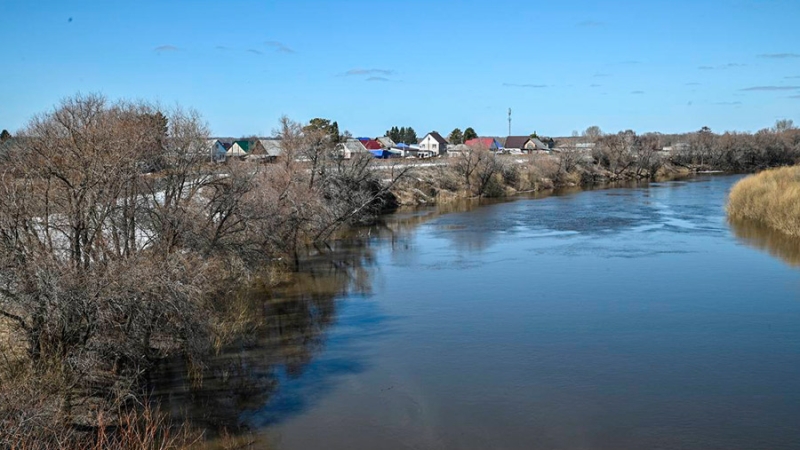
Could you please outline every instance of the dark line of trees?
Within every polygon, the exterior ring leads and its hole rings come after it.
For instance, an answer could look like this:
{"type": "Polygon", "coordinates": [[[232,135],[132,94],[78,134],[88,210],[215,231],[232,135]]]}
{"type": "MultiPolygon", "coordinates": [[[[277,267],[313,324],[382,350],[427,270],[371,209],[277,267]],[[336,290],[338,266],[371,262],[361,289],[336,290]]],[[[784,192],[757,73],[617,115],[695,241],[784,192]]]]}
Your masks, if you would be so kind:
{"type": "Polygon", "coordinates": [[[390,138],[397,143],[403,143],[411,145],[417,144],[418,140],[417,135],[415,131],[412,127],[397,127],[395,126],[386,132],[386,136],[390,138]]]}

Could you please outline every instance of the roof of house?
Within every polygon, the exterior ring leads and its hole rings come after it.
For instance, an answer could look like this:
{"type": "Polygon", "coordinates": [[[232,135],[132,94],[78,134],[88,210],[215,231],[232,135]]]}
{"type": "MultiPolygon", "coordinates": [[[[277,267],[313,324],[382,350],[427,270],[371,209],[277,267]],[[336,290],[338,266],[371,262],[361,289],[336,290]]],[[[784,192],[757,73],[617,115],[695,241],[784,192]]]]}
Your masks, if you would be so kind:
{"type": "Polygon", "coordinates": [[[225,137],[217,137],[213,138],[209,138],[209,141],[213,144],[217,143],[215,142],[219,142],[221,146],[227,150],[229,149],[236,140],[235,138],[225,137]]]}
{"type": "Polygon", "coordinates": [[[449,142],[445,139],[437,132],[435,130],[427,134],[429,135],[440,144],[445,145],[449,142]]]}
{"type": "Polygon", "coordinates": [[[248,152],[249,152],[251,148],[252,142],[248,140],[238,140],[233,143],[239,146],[243,151],[248,152]]]}
{"type": "Polygon", "coordinates": [[[520,149],[524,148],[525,144],[531,139],[529,136],[508,136],[505,141],[505,148],[520,149]]]}
{"type": "Polygon", "coordinates": [[[532,138],[531,141],[533,142],[537,149],[548,149],[549,147],[547,144],[543,143],[540,139],[536,138],[532,138]]]}
{"type": "Polygon", "coordinates": [[[382,144],[385,148],[391,148],[395,146],[396,144],[392,139],[386,136],[382,136],[384,137],[379,137],[375,139],[382,144]]]}
{"type": "Polygon", "coordinates": [[[478,138],[471,139],[465,142],[466,145],[471,146],[485,146],[486,148],[490,148],[494,145],[497,147],[503,147],[495,138],[489,137],[480,137],[478,138]]]}
{"type": "Polygon", "coordinates": [[[365,146],[357,139],[350,139],[341,144],[349,151],[352,152],[366,152],[367,150],[365,146]]]}
{"type": "Polygon", "coordinates": [[[383,147],[379,141],[373,139],[369,139],[365,141],[361,141],[364,146],[369,150],[379,150],[383,149],[383,147]]]}
{"type": "Polygon", "coordinates": [[[259,139],[259,141],[264,148],[267,155],[275,157],[282,155],[283,152],[281,140],[279,139],[259,139]]]}

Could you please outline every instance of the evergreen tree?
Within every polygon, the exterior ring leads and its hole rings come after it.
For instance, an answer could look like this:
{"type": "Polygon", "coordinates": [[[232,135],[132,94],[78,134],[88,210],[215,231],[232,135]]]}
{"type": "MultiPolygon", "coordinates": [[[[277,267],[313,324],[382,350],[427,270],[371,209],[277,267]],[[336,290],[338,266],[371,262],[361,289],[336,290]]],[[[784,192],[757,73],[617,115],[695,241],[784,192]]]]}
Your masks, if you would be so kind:
{"type": "Polygon", "coordinates": [[[404,137],[405,138],[404,142],[410,145],[417,144],[418,140],[418,139],[417,135],[415,131],[412,127],[405,128],[404,137]]]}
{"type": "Polygon", "coordinates": [[[0,142],[5,141],[13,136],[5,129],[4,128],[0,134],[0,142]]]}
{"type": "Polygon", "coordinates": [[[477,138],[478,136],[474,129],[471,127],[467,127],[469,128],[466,128],[463,134],[463,138],[464,142],[468,141],[469,140],[477,138]]]}
{"type": "Polygon", "coordinates": [[[396,143],[417,144],[417,137],[416,133],[412,127],[399,127],[394,126],[386,132],[386,136],[392,139],[396,143]]]}
{"type": "Polygon", "coordinates": [[[463,144],[464,140],[464,136],[462,132],[459,128],[456,128],[449,134],[448,139],[450,144],[454,145],[463,144]]]}
{"type": "Polygon", "coordinates": [[[331,142],[336,143],[340,141],[341,137],[339,133],[339,129],[337,121],[331,122],[329,119],[313,118],[305,128],[307,130],[315,130],[322,131],[330,137],[331,142]]]}

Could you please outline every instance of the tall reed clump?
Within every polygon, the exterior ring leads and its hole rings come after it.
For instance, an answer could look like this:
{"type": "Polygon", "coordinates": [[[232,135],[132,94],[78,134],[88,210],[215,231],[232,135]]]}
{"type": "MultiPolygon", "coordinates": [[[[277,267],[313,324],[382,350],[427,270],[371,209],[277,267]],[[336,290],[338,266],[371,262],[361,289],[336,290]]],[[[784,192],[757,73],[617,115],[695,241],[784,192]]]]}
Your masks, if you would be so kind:
{"type": "Polygon", "coordinates": [[[747,177],[737,183],[730,192],[727,208],[728,216],[732,219],[743,219],[757,221],[791,236],[800,237],[800,166],[793,166],[764,171],[758,174],[747,177]]]}

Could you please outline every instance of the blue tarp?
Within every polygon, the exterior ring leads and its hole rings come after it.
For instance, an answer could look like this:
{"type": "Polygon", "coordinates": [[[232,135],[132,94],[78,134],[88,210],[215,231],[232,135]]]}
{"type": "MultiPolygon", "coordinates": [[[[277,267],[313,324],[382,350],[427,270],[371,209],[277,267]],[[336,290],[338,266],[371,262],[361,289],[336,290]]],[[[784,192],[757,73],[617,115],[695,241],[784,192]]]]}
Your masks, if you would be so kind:
{"type": "Polygon", "coordinates": [[[392,153],[387,150],[369,150],[369,152],[373,154],[375,158],[387,159],[388,158],[392,156],[391,154],[392,153]]]}

